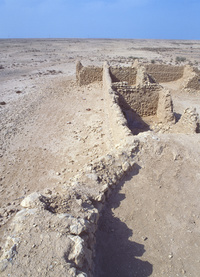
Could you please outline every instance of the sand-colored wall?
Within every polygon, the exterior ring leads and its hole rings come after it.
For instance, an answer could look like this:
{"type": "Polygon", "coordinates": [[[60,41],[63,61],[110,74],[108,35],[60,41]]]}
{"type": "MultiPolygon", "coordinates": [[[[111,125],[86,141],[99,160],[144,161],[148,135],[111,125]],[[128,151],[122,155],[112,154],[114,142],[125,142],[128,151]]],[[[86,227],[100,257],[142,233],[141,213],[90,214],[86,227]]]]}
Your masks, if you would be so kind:
{"type": "Polygon", "coordinates": [[[110,67],[109,70],[112,81],[113,82],[128,82],[129,85],[134,85],[136,82],[137,69],[134,67],[110,67]]]}
{"type": "Polygon", "coordinates": [[[184,71],[182,84],[181,88],[188,89],[200,90],[200,71],[196,68],[194,68],[188,65],[187,64],[184,68],[184,71]]]}
{"type": "Polygon", "coordinates": [[[200,90],[200,74],[199,76],[195,76],[191,81],[190,79],[186,87],[185,88],[193,89],[198,90],[200,90]]]}
{"type": "Polygon", "coordinates": [[[147,73],[153,77],[157,83],[163,83],[168,82],[175,81],[183,77],[184,67],[182,66],[161,65],[156,64],[149,64],[145,66],[146,68],[147,73]]]}
{"type": "Polygon", "coordinates": [[[138,65],[137,68],[136,82],[136,86],[142,86],[147,85],[151,83],[155,83],[155,80],[148,74],[147,73],[145,67],[141,65],[138,65]]]}
{"type": "Polygon", "coordinates": [[[175,118],[173,110],[173,102],[171,96],[170,91],[166,89],[164,89],[159,92],[159,96],[157,112],[157,117],[159,121],[159,122],[166,123],[175,123],[175,118]]]}
{"type": "Polygon", "coordinates": [[[103,68],[101,67],[90,66],[88,67],[83,67],[81,63],[79,62],[77,62],[76,69],[76,77],[78,86],[87,85],[94,82],[98,81],[102,81],[103,68]]]}
{"type": "Polygon", "coordinates": [[[117,91],[119,95],[119,103],[122,109],[132,109],[141,116],[146,116],[155,115],[157,111],[159,92],[161,88],[159,85],[155,84],[151,84],[143,86],[138,86],[132,87],[127,85],[123,83],[117,83],[112,85],[113,89],[117,91]]]}
{"type": "Polygon", "coordinates": [[[119,97],[116,92],[112,89],[112,81],[110,76],[109,67],[107,63],[105,63],[103,69],[103,86],[104,94],[105,106],[105,110],[107,117],[110,135],[114,146],[117,144],[121,145],[126,144],[127,140],[129,136],[133,136],[130,130],[127,125],[127,120],[126,120],[122,111],[119,105],[119,97]]]}
{"type": "Polygon", "coordinates": [[[181,133],[192,134],[199,133],[200,131],[200,122],[199,115],[196,111],[196,108],[192,109],[193,108],[189,108],[185,109],[179,121],[173,127],[172,131],[176,133],[181,133]]]}

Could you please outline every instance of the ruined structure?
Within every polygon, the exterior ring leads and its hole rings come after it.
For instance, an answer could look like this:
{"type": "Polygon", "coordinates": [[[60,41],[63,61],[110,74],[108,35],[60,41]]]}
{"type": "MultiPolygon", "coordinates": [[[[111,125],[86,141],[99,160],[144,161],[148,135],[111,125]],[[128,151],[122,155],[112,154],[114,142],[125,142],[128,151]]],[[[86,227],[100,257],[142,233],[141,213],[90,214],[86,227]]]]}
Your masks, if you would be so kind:
{"type": "Polygon", "coordinates": [[[138,149],[139,141],[133,134],[152,128],[144,121],[150,116],[156,122],[169,125],[168,132],[183,132],[192,133],[199,132],[199,118],[195,111],[186,109],[179,122],[175,124],[172,99],[169,91],[163,88],[158,82],[169,82],[188,77],[182,85],[186,88],[192,88],[199,89],[199,72],[188,67],[175,67],[151,65],[138,65],[131,67],[111,67],[106,63],[102,67],[83,67],[79,61],[76,68],[77,85],[85,85],[97,81],[102,81],[105,104],[105,114],[111,142],[110,153],[91,162],[82,169],[70,180],[61,187],[59,193],[54,191],[46,191],[29,195],[21,202],[22,210],[17,213],[9,227],[10,232],[7,237],[0,262],[0,271],[3,276],[20,276],[27,276],[26,266],[32,264],[33,271],[28,273],[37,276],[47,276],[92,277],[94,268],[93,262],[96,230],[99,216],[105,202],[112,190],[135,164],[134,156],[138,149]],[[50,253],[52,258],[46,265],[42,264],[42,255],[45,255],[44,249],[50,253]],[[36,244],[30,235],[35,232],[39,233],[40,241],[36,244]]]}
{"type": "Polygon", "coordinates": [[[182,78],[182,84],[181,88],[186,89],[200,90],[200,71],[196,68],[194,68],[188,65],[187,64],[184,68],[184,70],[182,78]]]}
{"type": "Polygon", "coordinates": [[[163,83],[175,81],[182,78],[184,73],[184,66],[177,66],[165,65],[153,64],[149,64],[145,66],[145,67],[147,74],[148,74],[153,77],[156,82],[159,83],[163,83]]]}
{"type": "Polygon", "coordinates": [[[83,67],[83,65],[79,62],[77,62],[76,67],[76,77],[78,86],[85,85],[92,83],[96,81],[102,81],[102,73],[103,69],[98,67],[91,66],[87,67],[83,67]]]}
{"type": "MultiPolygon", "coordinates": [[[[200,90],[200,72],[199,70],[188,65],[184,66],[175,66],[155,64],[151,64],[143,65],[135,62],[132,67],[110,66],[105,62],[103,69],[98,67],[83,67],[79,61],[77,64],[77,82],[79,85],[86,83],[86,78],[88,82],[102,80],[105,92],[105,99],[112,98],[110,107],[115,107],[116,110],[121,109],[118,112],[118,118],[120,113],[120,115],[122,126],[127,126],[129,130],[133,134],[137,134],[142,131],[146,131],[154,127],[149,124],[148,117],[153,117],[151,121],[155,123],[168,124],[168,132],[178,132],[186,130],[192,132],[198,132],[199,128],[198,116],[194,117],[195,111],[193,111],[193,119],[185,120],[186,114],[188,119],[188,113],[184,112],[183,116],[184,118],[177,124],[175,124],[175,117],[173,111],[173,104],[169,90],[164,89],[161,83],[175,82],[179,82],[180,89],[185,89],[200,90]],[[187,123],[191,126],[191,121],[194,128],[186,127],[187,123]],[[91,71],[91,79],[87,78],[91,71]]],[[[116,120],[110,117],[110,123],[116,120]]],[[[121,137],[118,133],[116,137],[121,137]]],[[[114,110],[111,114],[115,114],[114,110]]],[[[161,130],[163,128],[159,125],[161,130]]]]}

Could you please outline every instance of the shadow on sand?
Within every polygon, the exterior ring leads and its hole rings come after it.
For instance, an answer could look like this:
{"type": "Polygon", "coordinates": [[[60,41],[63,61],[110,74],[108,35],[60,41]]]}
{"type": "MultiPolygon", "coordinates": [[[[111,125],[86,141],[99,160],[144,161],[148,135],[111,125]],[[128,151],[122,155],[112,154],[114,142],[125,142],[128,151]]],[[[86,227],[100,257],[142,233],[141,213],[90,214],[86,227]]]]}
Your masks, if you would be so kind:
{"type": "Polygon", "coordinates": [[[127,110],[123,110],[123,114],[124,114],[128,124],[128,126],[131,131],[133,135],[138,135],[139,133],[149,131],[150,129],[149,125],[145,122],[144,121],[138,114],[131,109],[127,110]]]}
{"type": "Polygon", "coordinates": [[[96,251],[95,264],[95,277],[146,277],[151,275],[153,270],[153,266],[149,262],[140,260],[139,256],[140,257],[144,254],[145,250],[144,245],[129,240],[133,233],[133,231],[127,227],[127,225],[118,218],[113,215],[112,209],[116,209],[120,206],[120,202],[124,200],[126,196],[120,192],[121,187],[123,186],[126,181],[130,179],[139,172],[140,168],[138,165],[135,165],[133,170],[116,188],[112,193],[102,212],[102,214],[99,220],[97,235],[96,251]]]}
{"type": "Polygon", "coordinates": [[[122,111],[127,121],[129,129],[130,129],[133,135],[137,135],[142,132],[146,132],[146,131],[150,130],[150,126],[146,123],[138,113],[131,108],[131,107],[126,101],[123,96],[119,93],[118,92],[119,98],[119,104],[122,111]]]}
{"type": "Polygon", "coordinates": [[[175,120],[176,123],[180,120],[181,116],[181,114],[174,112],[175,120]]]}

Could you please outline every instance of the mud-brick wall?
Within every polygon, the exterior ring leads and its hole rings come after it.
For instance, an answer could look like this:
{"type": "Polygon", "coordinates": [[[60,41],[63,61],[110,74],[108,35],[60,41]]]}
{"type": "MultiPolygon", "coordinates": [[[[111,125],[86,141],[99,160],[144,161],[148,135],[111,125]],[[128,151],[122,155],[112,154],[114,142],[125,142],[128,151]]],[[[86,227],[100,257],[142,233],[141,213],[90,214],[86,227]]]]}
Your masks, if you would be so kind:
{"type": "Polygon", "coordinates": [[[161,65],[153,64],[148,64],[150,65],[146,65],[146,70],[148,74],[152,76],[154,80],[158,83],[163,83],[168,82],[175,81],[183,77],[184,67],[182,66],[161,65]]]}
{"type": "Polygon", "coordinates": [[[184,87],[186,88],[197,90],[200,90],[200,74],[199,76],[195,76],[193,79],[188,81],[187,86],[184,87]]]}
{"type": "Polygon", "coordinates": [[[118,92],[119,96],[119,103],[122,109],[123,110],[132,109],[141,116],[146,116],[155,115],[157,112],[158,103],[160,87],[157,84],[153,85],[152,84],[148,86],[138,87],[140,86],[135,87],[131,87],[127,85],[119,84],[115,84],[117,85],[113,85],[113,89],[118,92]]]}
{"type": "Polygon", "coordinates": [[[77,83],[79,86],[86,85],[87,85],[94,82],[98,81],[102,81],[103,72],[103,68],[101,67],[97,67],[91,66],[87,67],[83,67],[81,63],[79,62],[76,67],[76,73],[77,83]]]}
{"type": "MultiPolygon", "coordinates": [[[[184,88],[187,88],[196,90],[200,90],[200,71],[196,68],[191,68],[191,74],[188,74],[188,78],[186,78],[186,84],[184,88]]],[[[186,66],[185,68],[185,72],[188,71],[186,66]]]]}
{"type": "Polygon", "coordinates": [[[133,85],[136,84],[136,80],[137,70],[136,68],[126,67],[110,67],[109,72],[110,70],[110,75],[113,83],[114,82],[128,82],[129,85],[133,85]]]}
{"type": "Polygon", "coordinates": [[[107,63],[105,61],[103,69],[103,83],[105,110],[105,114],[107,118],[108,133],[110,134],[110,142],[111,140],[110,148],[115,148],[115,145],[124,145],[132,138],[132,134],[129,128],[128,129],[128,124],[126,119],[119,105],[119,97],[117,93],[113,90],[112,89],[112,81],[110,76],[109,67],[107,63]]]}

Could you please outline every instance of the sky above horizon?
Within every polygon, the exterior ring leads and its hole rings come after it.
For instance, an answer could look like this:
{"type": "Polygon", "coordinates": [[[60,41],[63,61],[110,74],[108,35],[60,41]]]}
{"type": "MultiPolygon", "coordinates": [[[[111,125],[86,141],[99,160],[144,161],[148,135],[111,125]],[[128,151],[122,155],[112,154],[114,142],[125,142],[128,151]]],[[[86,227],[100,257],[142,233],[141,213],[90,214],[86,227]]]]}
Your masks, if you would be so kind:
{"type": "Polygon", "coordinates": [[[196,40],[200,39],[200,32],[199,28],[200,24],[200,0],[75,0],[0,0],[0,38],[124,38],[143,39],[141,38],[152,39],[181,39],[196,40]]]}

